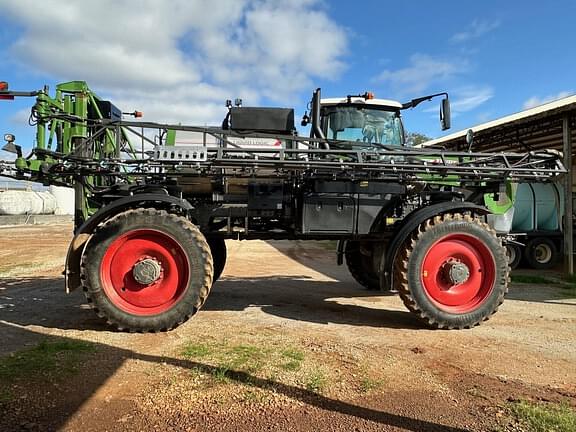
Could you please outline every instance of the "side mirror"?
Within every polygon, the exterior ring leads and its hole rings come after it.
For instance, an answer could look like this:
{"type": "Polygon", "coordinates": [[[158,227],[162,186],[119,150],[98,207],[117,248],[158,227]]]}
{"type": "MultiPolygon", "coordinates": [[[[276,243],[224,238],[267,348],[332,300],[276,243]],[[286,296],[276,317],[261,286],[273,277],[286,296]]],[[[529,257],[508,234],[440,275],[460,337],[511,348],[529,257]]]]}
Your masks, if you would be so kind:
{"type": "Polygon", "coordinates": [[[451,122],[450,103],[448,97],[447,97],[441,100],[440,117],[441,127],[443,131],[451,128],[451,122]]]}
{"type": "Polygon", "coordinates": [[[468,150],[469,152],[473,149],[472,148],[474,141],[474,133],[472,129],[469,129],[466,134],[466,142],[468,146],[468,150]]]}

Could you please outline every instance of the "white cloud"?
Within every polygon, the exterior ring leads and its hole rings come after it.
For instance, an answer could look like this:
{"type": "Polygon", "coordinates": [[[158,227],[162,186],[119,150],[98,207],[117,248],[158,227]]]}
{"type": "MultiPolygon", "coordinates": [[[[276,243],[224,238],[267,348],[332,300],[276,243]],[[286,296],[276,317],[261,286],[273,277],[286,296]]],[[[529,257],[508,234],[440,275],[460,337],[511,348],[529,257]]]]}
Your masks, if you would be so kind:
{"type": "MultiPolygon", "coordinates": [[[[456,117],[462,113],[472,111],[491,99],[494,97],[494,91],[492,87],[485,85],[479,86],[473,85],[457,88],[450,92],[451,110],[452,116],[456,117]]],[[[424,110],[424,112],[437,112],[439,107],[433,106],[424,110]]]]}
{"type": "Polygon", "coordinates": [[[30,108],[25,108],[19,110],[12,115],[8,118],[8,123],[12,125],[21,125],[28,124],[28,122],[31,112],[30,108]]]}
{"type": "Polygon", "coordinates": [[[523,109],[528,109],[550,102],[567,97],[573,94],[571,91],[561,91],[559,93],[542,97],[534,96],[525,101],[523,105],[523,109]]]}
{"type": "Polygon", "coordinates": [[[500,20],[474,20],[470,25],[468,29],[462,32],[456,33],[451,37],[450,41],[454,43],[461,43],[466,42],[472,39],[476,39],[494,30],[500,26],[500,20]]]}
{"type": "Polygon", "coordinates": [[[421,93],[434,84],[442,83],[450,78],[463,74],[469,70],[469,66],[467,61],[462,59],[456,59],[450,60],[437,58],[424,54],[415,54],[410,57],[410,65],[404,68],[396,70],[385,70],[378,75],[375,79],[377,81],[389,82],[393,89],[400,95],[415,95],[421,93]]]}
{"type": "Polygon", "coordinates": [[[451,104],[452,111],[459,113],[464,112],[472,111],[492,98],[495,94],[491,86],[467,86],[454,91],[454,98],[451,104]]]}
{"type": "Polygon", "coordinates": [[[146,0],[138,2],[109,0],[68,2],[60,0],[4,0],[0,6],[0,14],[10,16],[22,26],[23,32],[10,48],[10,54],[32,70],[38,70],[59,80],[84,80],[126,110],[137,108],[145,112],[147,120],[195,123],[212,123],[221,120],[225,98],[242,97],[247,104],[258,104],[264,97],[284,105],[299,99],[299,92],[311,88],[313,79],[335,79],[344,68],[342,58],[347,49],[347,38],[343,29],[327,15],[320,0],[298,0],[287,2],[267,0],[174,0],[168,3],[146,0]]]}

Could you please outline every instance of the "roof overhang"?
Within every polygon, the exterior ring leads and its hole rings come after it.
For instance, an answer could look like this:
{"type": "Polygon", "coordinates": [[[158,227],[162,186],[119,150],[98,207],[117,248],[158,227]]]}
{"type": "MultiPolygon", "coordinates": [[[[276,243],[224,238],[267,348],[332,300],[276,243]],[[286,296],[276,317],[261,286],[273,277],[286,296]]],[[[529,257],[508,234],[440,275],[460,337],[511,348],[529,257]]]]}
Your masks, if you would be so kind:
{"type": "Polygon", "coordinates": [[[574,124],[576,117],[576,95],[574,95],[535,107],[463,130],[448,135],[443,137],[425,142],[421,146],[426,147],[430,146],[441,147],[451,150],[467,150],[466,135],[470,128],[474,133],[474,139],[473,150],[478,151],[525,151],[547,149],[563,150],[562,132],[562,123],[564,118],[569,118],[572,125],[573,141],[576,137],[576,128],[574,124]]]}

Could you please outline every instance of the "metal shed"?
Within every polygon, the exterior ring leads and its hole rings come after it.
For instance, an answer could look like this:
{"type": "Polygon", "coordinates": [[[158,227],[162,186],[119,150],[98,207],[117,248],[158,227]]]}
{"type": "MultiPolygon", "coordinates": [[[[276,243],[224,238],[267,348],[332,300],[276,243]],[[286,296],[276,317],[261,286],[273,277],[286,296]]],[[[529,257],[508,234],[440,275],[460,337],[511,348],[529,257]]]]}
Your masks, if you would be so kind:
{"type": "Polygon", "coordinates": [[[569,169],[563,180],[565,204],[563,226],[565,270],[568,274],[574,274],[573,253],[573,203],[572,194],[574,186],[574,166],[573,161],[574,151],[572,143],[576,138],[576,95],[548,103],[472,127],[443,137],[426,142],[422,146],[431,146],[440,147],[450,150],[467,151],[469,147],[465,138],[470,129],[474,132],[473,149],[477,151],[498,152],[526,152],[536,150],[551,149],[563,152],[564,158],[564,165],[569,169]]]}

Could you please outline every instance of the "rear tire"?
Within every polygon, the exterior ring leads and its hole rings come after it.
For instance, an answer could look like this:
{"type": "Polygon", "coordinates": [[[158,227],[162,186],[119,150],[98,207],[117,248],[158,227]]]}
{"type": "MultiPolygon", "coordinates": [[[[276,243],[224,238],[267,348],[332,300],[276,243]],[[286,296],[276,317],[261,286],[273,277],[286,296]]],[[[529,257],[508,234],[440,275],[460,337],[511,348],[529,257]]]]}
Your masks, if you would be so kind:
{"type": "Polygon", "coordinates": [[[553,268],[556,264],[559,258],[559,252],[554,242],[548,238],[542,237],[537,237],[528,242],[525,248],[525,257],[529,266],[534,269],[541,269],[543,270],[553,268]]]}
{"type": "Polygon", "coordinates": [[[213,265],[210,249],[202,233],[186,218],[153,208],[129,210],[118,214],[101,225],[90,240],[82,257],[81,278],[86,297],[98,315],[120,330],[143,332],[165,331],[176,327],[187,320],[198,311],[205,301],[212,285],[213,265]]]}
{"type": "Polygon", "coordinates": [[[479,324],[495,313],[503,300],[508,288],[509,270],[506,250],[494,231],[484,222],[468,215],[454,214],[447,214],[425,221],[404,244],[398,254],[394,269],[394,278],[395,284],[406,307],[430,327],[452,329],[470,328],[479,324]]]}
{"type": "Polygon", "coordinates": [[[505,247],[506,247],[506,251],[510,268],[512,270],[516,269],[521,261],[522,255],[522,249],[519,245],[512,243],[507,243],[505,247]]]}
{"type": "Polygon", "coordinates": [[[346,241],[345,250],[345,261],[351,275],[357,282],[369,290],[380,290],[380,279],[374,267],[372,253],[373,253],[372,242],[346,241]]]}
{"type": "Polygon", "coordinates": [[[213,280],[213,285],[219,279],[225,267],[227,259],[227,250],[225,240],[221,238],[208,238],[207,242],[210,248],[213,260],[214,271],[213,280]]]}

